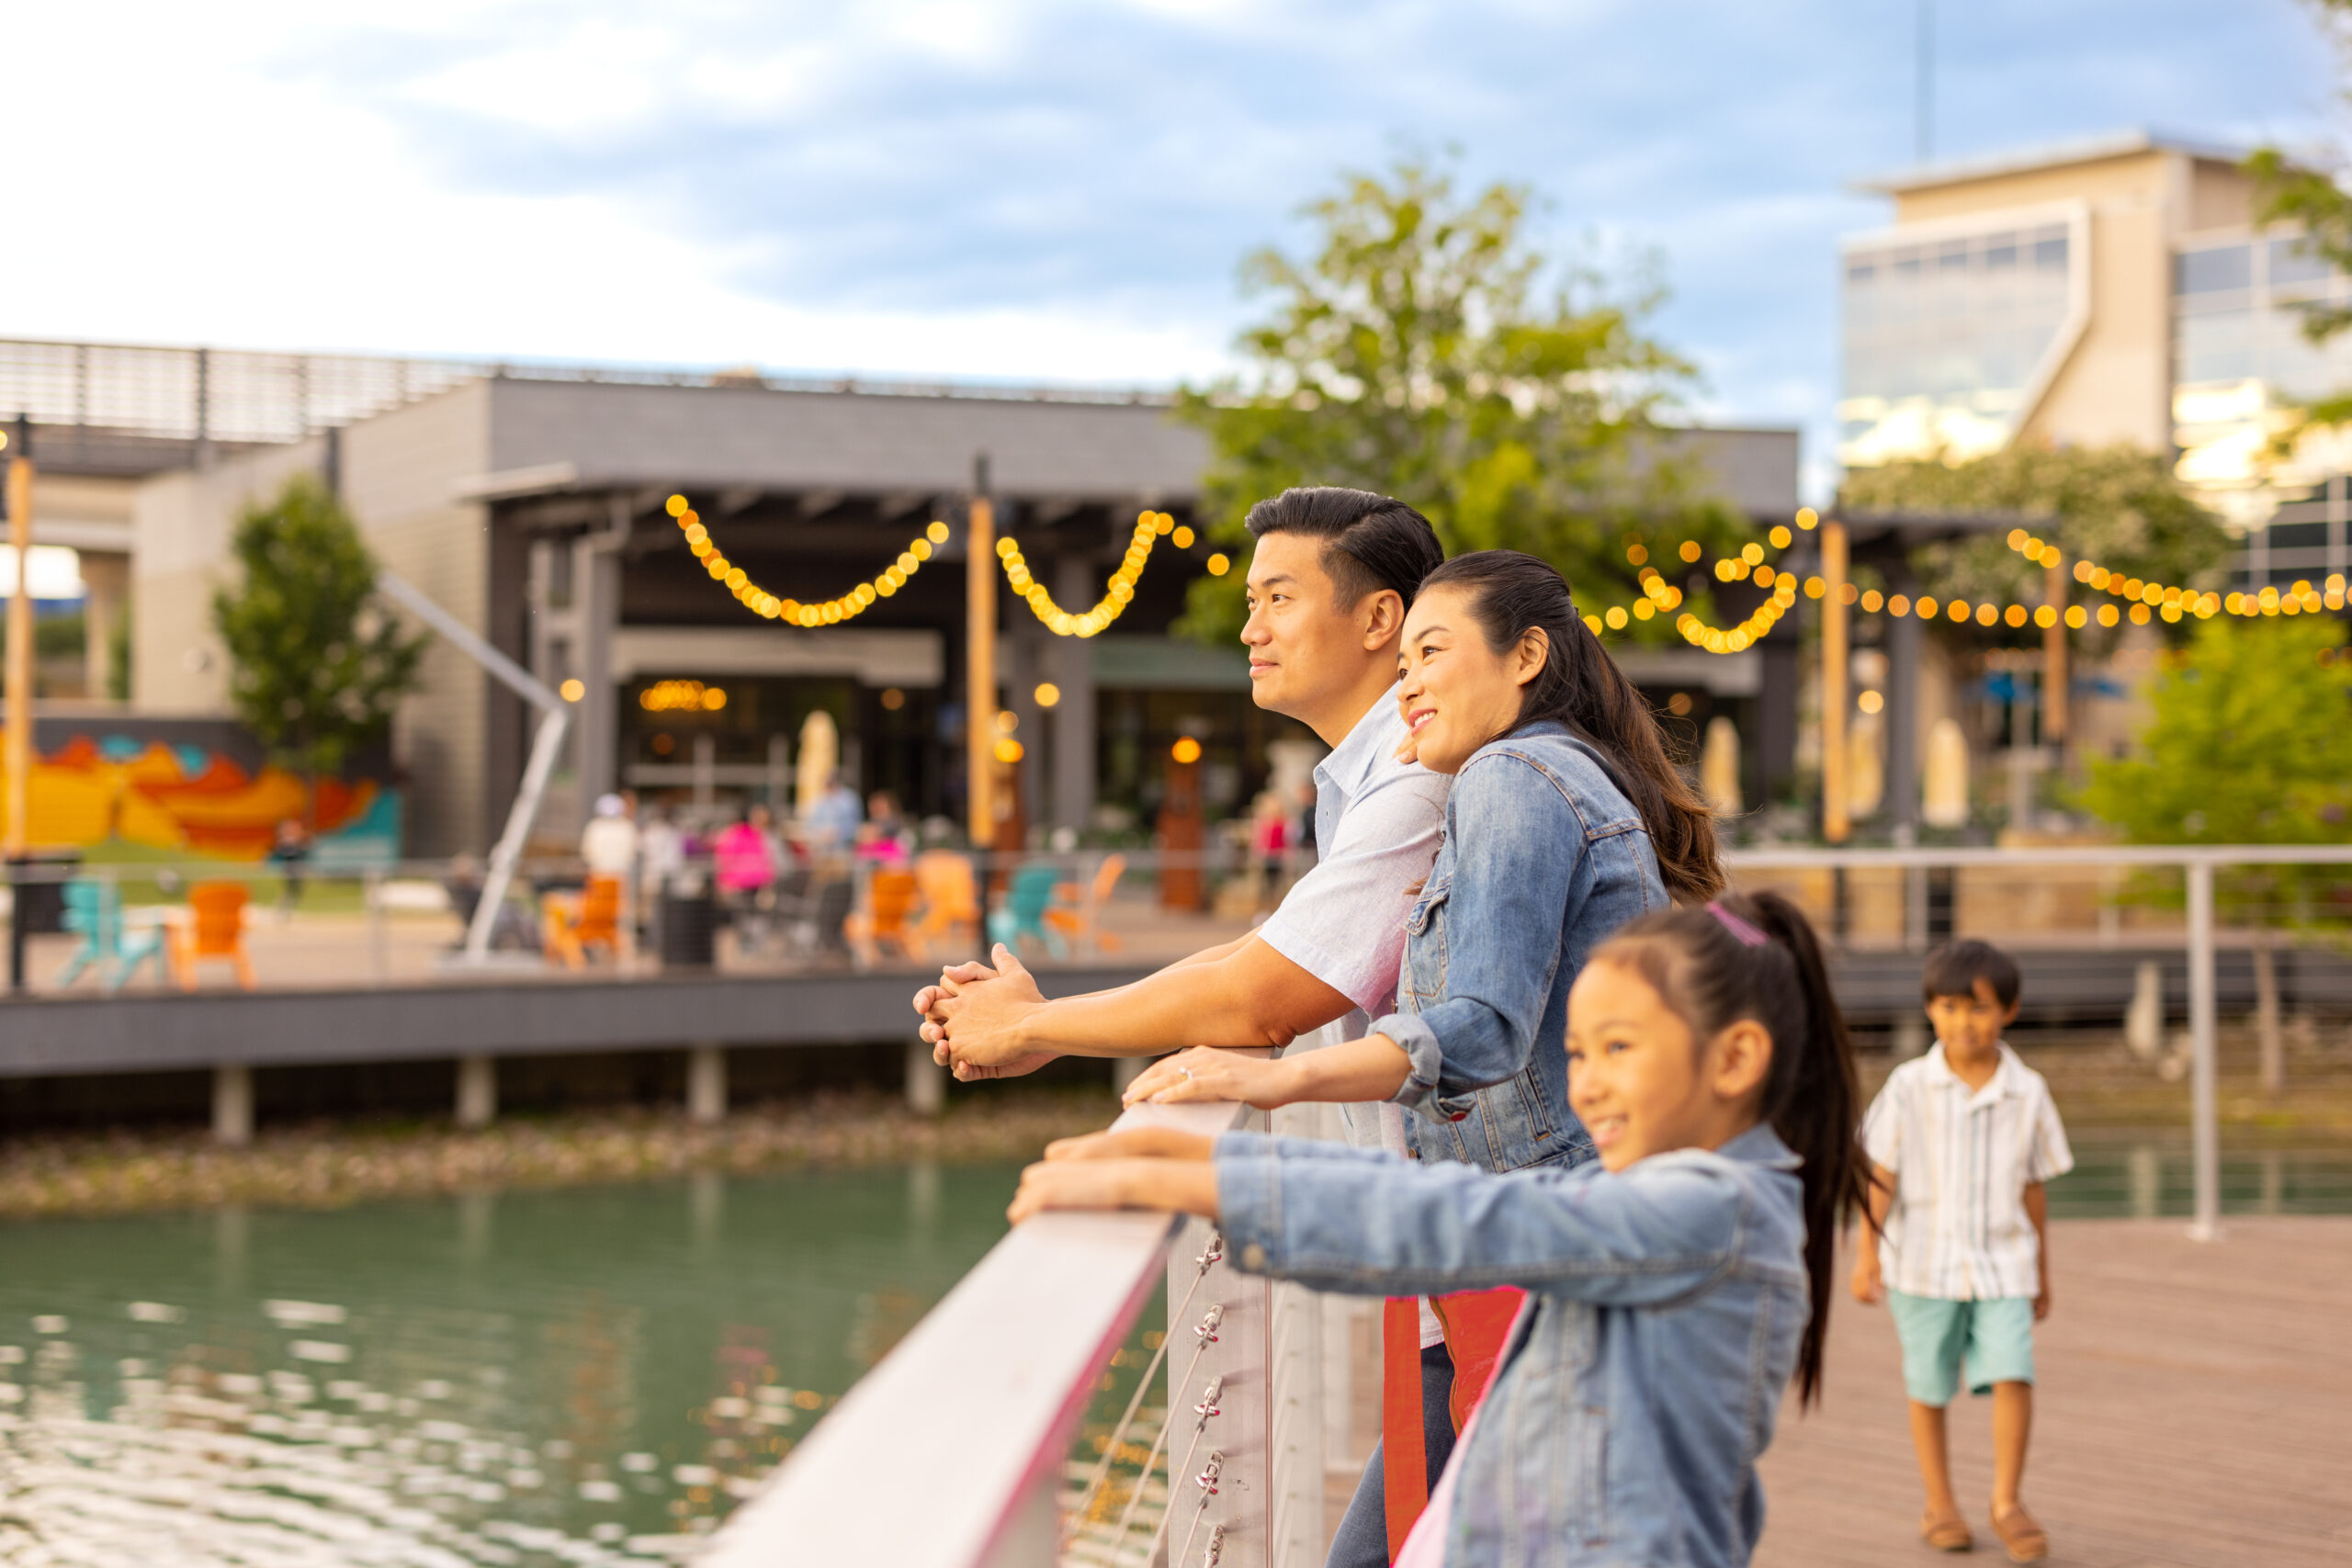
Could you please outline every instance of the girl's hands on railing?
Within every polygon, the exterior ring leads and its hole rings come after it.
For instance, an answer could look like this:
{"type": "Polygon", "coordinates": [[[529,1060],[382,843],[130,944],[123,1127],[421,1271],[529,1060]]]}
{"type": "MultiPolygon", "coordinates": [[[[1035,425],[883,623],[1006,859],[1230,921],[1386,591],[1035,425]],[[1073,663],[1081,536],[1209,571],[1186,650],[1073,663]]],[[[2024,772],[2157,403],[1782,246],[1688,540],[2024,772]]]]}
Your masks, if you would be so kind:
{"type": "Polygon", "coordinates": [[[1214,1139],[1171,1128],[1148,1127],[1102,1132],[1053,1141],[1046,1147],[1043,1158],[1049,1162],[1149,1157],[1208,1160],[1213,1155],[1214,1139]]]}
{"type": "Polygon", "coordinates": [[[1199,1101],[1246,1102],[1258,1110],[1272,1110],[1295,1100],[1295,1069],[1288,1061],[1244,1055],[1233,1050],[1197,1046],[1155,1062],[1126,1089],[1123,1102],[1169,1104],[1199,1101]]]}
{"type": "Polygon", "coordinates": [[[1066,1158],[1033,1164],[1024,1172],[1007,1217],[1016,1224],[1048,1210],[1104,1210],[1127,1209],[1190,1213],[1214,1221],[1219,1217],[1215,1167],[1206,1158],[1066,1158]]]}

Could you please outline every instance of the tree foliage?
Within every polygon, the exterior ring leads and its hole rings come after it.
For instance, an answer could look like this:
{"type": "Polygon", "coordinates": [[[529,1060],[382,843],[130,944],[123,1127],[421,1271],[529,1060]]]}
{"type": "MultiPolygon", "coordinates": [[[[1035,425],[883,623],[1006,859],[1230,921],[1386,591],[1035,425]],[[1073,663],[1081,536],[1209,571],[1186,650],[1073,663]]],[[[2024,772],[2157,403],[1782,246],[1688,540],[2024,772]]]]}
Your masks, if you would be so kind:
{"type": "MultiPolygon", "coordinates": [[[[2220,617],[2195,623],[2188,647],[2171,653],[2149,694],[2154,716],[2135,754],[2123,760],[2092,760],[2081,804],[2137,844],[2352,843],[2352,650],[2342,649],[2343,627],[2334,616],[2220,617]]],[[[2224,900],[2256,912],[2341,897],[2341,867],[2245,867],[2219,888],[2224,900]]]]}
{"type": "MultiPolygon", "coordinates": [[[[1848,511],[2012,512],[2051,520],[2035,527],[2067,555],[2143,579],[2187,588],[2215,589],[2223,585],[2232,543],[2221,522],[2185,490],[2163,457],[2127,446],[2093,448],[2015,446],[1965,463],[1951,464],[1931,458],[1849,470],[1840,492],[1839,504],[1848,511]]],[[[1946,599],[2040,604],[2045,570],[2029,562],[1998,535],[1923,546],[1911,558],[1923,591],[1946,599]]]]}
{"type": "Polygon", "coordinates": [[[273,502],[246,508],[230,542],[241,581],[213,594],[213,623],[231,658],[230,695],[239,716],[277,759],[315,775],[339,772],[355,750],[385,735],[399,698],[412,689],[427,638],[408,637],[376,598],[377,565],[345,511],[317,479],[305,474],[289,480],[273,502]]]}
{"type": "MultiPolygon", "coordinates": [[[[1247,378],[1182,394],[1179,412],[1210,434],[1216,456],[1202,493],[1212,538],[1245,549],[1244,514],[1254,502],[1297,484],[1343,484],[1399,497],[1429,515],[1448,551],[1514,547],[1553,561],[1594,607],[1637,596],[1623,535],[1666,525],[1716,549],[1744,537],[1743,522],[1713,502],[1657,422],[1694,378],[1692,368],[1641,330],[1655,290],[1619,299],[1594,268],[1555,266],[1527,240],[1528,190],[1503,183],[1464,197],[1444,168],[1408,158],[1381,175],[1355,175],[1303,210],[1320,234],[1314,254],[1302,261],[1268,248],[1244,260],[1244,292],[1271,298],[1271,310],[1238,340],[1251,367],[1247,378]]],[[[1193,584],[1185,627],[1206,641],[1229,638],[1241,621],[1238,573],[1193,584]]]]}
{"type": "MultiPolygon", "coordinates": [[[[2307,248],[2341,273],[2352,273],[2352,189],[2347,189],[2341,168],[2320,168],[2273,145],[2257,150],[2246,165],[2256,180],[2257,195],[2256,217],[2258,223],[2293,222],[2303,227],[2307,248]]],[[[2352,67],[2352,0],[2308,0],[2338,47],[2339,58],[2352,67]]],[[[2352,327],[2352,307],[2314,302],[2303,307],[2303,332],[2312,342],[2323,342],[2352,327]]],[[[2343,389],[2308,404],[2301,412],[2310,423],[2326,424],[2352,422],[2352,389],[2343,389]]],[[[2352,86],[2344,95],[2352,99],[2352,86]]]]}

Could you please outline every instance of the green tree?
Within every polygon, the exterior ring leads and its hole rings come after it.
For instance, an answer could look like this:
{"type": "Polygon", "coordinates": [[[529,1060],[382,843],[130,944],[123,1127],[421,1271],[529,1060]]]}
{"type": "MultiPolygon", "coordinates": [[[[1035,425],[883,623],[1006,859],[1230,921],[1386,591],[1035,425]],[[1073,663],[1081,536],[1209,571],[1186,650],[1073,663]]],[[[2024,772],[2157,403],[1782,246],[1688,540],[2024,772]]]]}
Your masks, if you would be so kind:
{"type": "MultiPolygon", "coordinates": [[[[2218,617],[2194,624],[2188,647],[2173,653],[2150,692],[2154,716],[2133,757],[2092,762],[2082,803],[2135,843],[2275,844],[2352,842],[2352,651],[2340,649],[2344,629],[2334,617],[2305,615],[2290,619],[2218,617]]],[[[2340,923],[2346,911],[2342,867],[2245,866],[2216,879],[2216,901],[2232,918],[2255,929],[2261,1069],[2265,1089],[2276,1093],[2284,1082],[2276,965],[2267,933],[2274,924],[2340,923]]],[[[2177,889],[2167,886],[2156,896],[2176,901],[2177,889]]]]}
{"type": "MultiPolygon", "coordinates": [[[[2294,222],[2304,228],[2307,248],[2340,272],[2352,273],[2352,196],[2338,170],[2318,168],[2274,145],[2257,149],[2246,164],[2257,186],[2256,220],[2260,223],[2294,222]]],[[[2307,0],[2337,47],[2339,58],[2352,66],[2352,0],[2307,0]]],[[[2352,326],[2352,307],[2315,302],[2303,307],[2303,332],[2312,342],[2322,343],[2352,326]]],[[[2342,389],[2305,406],[2301,411],[2305,423],[2329,425],[2352,421],[2352,389],[2342,389]]],[[[2280,438],[2290,443],[2294,433],[2288,430],[2280,438]]],[[[2343,95],[2352,100],[2352,87],[2343,95]]]]}
{"type": "Polygon", "coordinates": [[[409,637],[376,597],[377,565],[347,513],[318,480],[304,474],[289,480],[273,502],[247,507],[230,541],[241,581],[212,597],[213,623],[231,658],[230,695],[239,716],[277,759],[315,778],[340,771],[355,750],[384,735],[399,698],[415,686],[415,670],[428,639],[409,637]]]}
{"type": "MultiPolygon", "coordinates": [[[[1838,502],[1847,511],[2013,512],[2052,520],[2042,531],[2071,558],[2088,559],[2112,570],[2182,588],[2216,589],[2223,585],[2232,542],[2221,523],[2180,485],[2163,457],[2127,446],[2058,448],[2023,444],[1957,465],[1931,458],[1849,471],[1838,502]]],[[[1924,546],[1913,552],[1912,564],[1925,592],[1981,602],[2039,604],[2045,572],[1995,536],[1924,546]]]]}
{"type": "MultiPolygon", "coordinates": [[[[1596,609],[1639,596],[1626,546],[1667,527],[1715,551],[1745,540],[1746,522],[1713,501],[1657,422],[1695,378],[1691,367],[1642,332],[1656,289],[1616,298],[1594,267],[1555,265],[1527,241],[1528,189],[1501,183],[1464,198],[1444,168],[1408,158],[1381,175],[1355,175],[1303,210],[1320,233],[1315,254],[1303,261],[1266,248],[1243,262],[1244,293],[1272,297],[1270,313],[1238,340],[1251,367],[1246,377],[1182,394],[1179,412],[1211,435],[1216,457],[1203,485],[1203,513],[1215,541],[1246,549],[1242,520],[1251,503],[1295,484],[1340,483],[1401,498],[1429,515],[1448,551],[1511,547],[1551,559],[1596,609]]],[[[1240,626],[1240,573],[1193,583],[1184,627],[1207,641],[1227,640],[1240,626]]],[[[1684,589],[1708,613],[1695,580],[1684,589]]],[[[1655,550],[1660,570],[1676,564],[1655,550]]],[[[1645,624],[1662,633],[1670,616],[1645,624]]]]}

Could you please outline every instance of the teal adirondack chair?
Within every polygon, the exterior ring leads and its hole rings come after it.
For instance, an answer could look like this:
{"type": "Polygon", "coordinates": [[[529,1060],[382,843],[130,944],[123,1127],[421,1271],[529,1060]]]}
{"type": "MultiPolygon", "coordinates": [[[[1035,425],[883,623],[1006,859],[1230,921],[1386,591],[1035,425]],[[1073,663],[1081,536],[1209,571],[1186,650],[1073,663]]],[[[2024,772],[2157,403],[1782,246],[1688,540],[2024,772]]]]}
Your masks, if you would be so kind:
{"type": "Polygon", "coordinates": [[[1068,947],[1063,938],[1046,924],[1045,912],[1053,905],[1060,874],[1052,864],[1032,864],[1015,870],[1004,902],[987,917],[990,940],[1032,952],[1040,946],[1057,959],[1068,958],[1068,947]]]}
{"type": "Polygon", "coordinates": [[[103,990],[110,993],[119,989],[136,972],[141,964],[153,959],[159,980],[169,978],[164,931],[160,926],[125,933],[119,889],[110,882],[77,878],[63,885],[63,925],[68,931],[78,933],[83,939],[56,980],[59,987],[72,986],[85,970],[96,969],[103,990]]]}

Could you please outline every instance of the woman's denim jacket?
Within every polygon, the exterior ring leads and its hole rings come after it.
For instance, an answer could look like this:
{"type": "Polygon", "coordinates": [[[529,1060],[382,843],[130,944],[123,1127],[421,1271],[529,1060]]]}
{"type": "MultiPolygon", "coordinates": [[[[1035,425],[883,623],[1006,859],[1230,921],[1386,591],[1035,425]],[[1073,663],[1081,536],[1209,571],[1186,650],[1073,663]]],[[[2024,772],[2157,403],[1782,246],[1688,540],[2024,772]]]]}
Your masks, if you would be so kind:
{"type": "Polygon", "coordinates": [[[1455,1160],[1498,1171],[1581,1160],[1590,1153],[1590,1142],[1566,1101],[1565,1043],[1567,991],[1596,944],[1634,917],[1669,903],[1644,821],[1588,745],[1558,724],[1545,721],[1479,748],[1459,771],[1448,800],[1442,840],[1429,878],[1409,917],[1397,1011],[1371,1025],[1408,1052],[1412,1067],[1395,1100],[1424,1113],[1407,1120],[1408,1144],[1425,1160],[1455,1160]]]}
{"type": "Polygon", "coordinates": [[[1242,1268],[1329,1291],[1386,1295],[1433,1294],[1511,1284],[1530,1292],[1466,1444],[1460,1449],[1443,1560],[1449,1568],[1724,1568],[1747,1562],[1763,1527],[1764,1504],[1754,1463],[1768,1444],[1810,1310],[1798,1161],[1769,1127],[1756,1127],[1713,1152],[1694,1149],[1653,1156],[1613,1175],[1594,1163],[1490,1176],[1458,1164],[1418,1165],[1337,1144],[1227,1134],[1216,1145],[1217,1190],[1227,1252],[1242,1268]]]}

